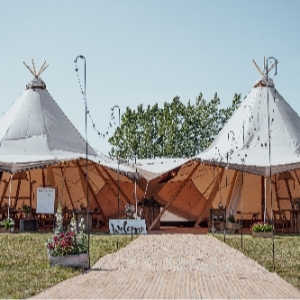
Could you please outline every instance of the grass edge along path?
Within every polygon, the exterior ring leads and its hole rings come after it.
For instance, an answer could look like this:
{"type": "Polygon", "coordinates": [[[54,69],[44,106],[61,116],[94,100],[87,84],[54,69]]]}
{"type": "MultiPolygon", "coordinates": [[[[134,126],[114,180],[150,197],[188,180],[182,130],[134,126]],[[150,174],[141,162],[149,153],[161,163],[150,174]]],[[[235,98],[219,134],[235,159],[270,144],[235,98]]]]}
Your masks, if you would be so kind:
{"type": "MultiPolygon", "coordinates": [[[[56,266],[50,268],[48,256],[46,251],[45,244],[52,233],[0,233],[0,299],[24,299],[35,295],[46,289],[51,287],[62,281],[78,275],[82,273],[82,269],[76,269],[56,266]]],[[[138,236],[112,236],[108,235],[90,234],[90,263],[92,267],[100,258],[107,254],[112,253],[117,251],[116,244],[118,238],[119,248],[123,248],[138,236]]]]}
{"type": "MultiPolygon", "coordinates": [[[[275,271],[279,276],[299,290],[300,290],[300,235],[286,235],[274,235],[274,253],[275,271]]],[[[232,235],[226,235],[225,239],[225,243],[231,247],[241,252],[246,256],[254,260],[271,272],[273,272],[273,245],[272,238],[254,238],[249,234],[241,236],[240,234],[236,234],[232,235]]],[[[213,234],[217,239],[224,242],[224,234],[213,234]]]]}

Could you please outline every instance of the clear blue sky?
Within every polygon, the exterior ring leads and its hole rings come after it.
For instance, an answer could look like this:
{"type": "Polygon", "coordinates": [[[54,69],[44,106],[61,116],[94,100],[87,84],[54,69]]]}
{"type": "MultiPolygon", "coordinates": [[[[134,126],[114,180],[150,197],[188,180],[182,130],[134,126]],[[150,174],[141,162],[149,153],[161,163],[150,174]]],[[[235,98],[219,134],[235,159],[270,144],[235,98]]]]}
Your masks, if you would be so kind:
{"type": "MultiPolygon", "coordinates": [[[[300,1],[296,0],[269,1],[211,0],[202,1],[178,0],[150,0],[64,1],[0,0],[0,51],[1,55],[0,66],[1,107],[0,113],[5,112],[24,90],[32,76],[24,66],[23,61],[30,65],[33,57],[38,69],[46,59],[49,66],[41,76],[52,96],[78,130],[85,136],[84,125],[84,105],[74,67],[74,60],[77,55],[84,55],[87,63],[87,100],[89,110],[99,131],[106,132],[110,121],[111,107],[119,104],[122,114],[127,106],[133,109],[143,102],[144,106],[158,103],[161,108],[164,102],[170,102],[177,94],[184,104],[189,100],[193,101],[201,91],[206,100],[210,100],[217,91],[223,107],[230,105],[234,93],[241,93],[244,98],[260,76],[252,62],[253,58],[262,68],[264,56],[268,57],[273,56],[279,60],[277,76],[273,78],[279,92],[299,114],[300,108],[300,1]]],[[[107,139],[99,138],[89,122],[88,140],[95,149],[107,153],[110,148],[107,139]]],[[[82,83],[84,78],[84,64],[82,59],[78,64],[82,83]]]]}

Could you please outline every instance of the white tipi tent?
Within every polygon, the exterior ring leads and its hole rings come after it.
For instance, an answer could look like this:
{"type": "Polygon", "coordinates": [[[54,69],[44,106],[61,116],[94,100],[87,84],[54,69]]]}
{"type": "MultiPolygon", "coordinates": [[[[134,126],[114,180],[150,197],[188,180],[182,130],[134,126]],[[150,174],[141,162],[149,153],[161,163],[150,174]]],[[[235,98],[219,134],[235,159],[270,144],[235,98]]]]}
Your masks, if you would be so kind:
{"type": "Polygon", "coordinates": [[[118,191],[120,187],[120,202],[122,207],[129,203],[134,203],[132,196],[134,188],[134,181],[131,177],[135,176],[135,171],[125,166],[118,166],[117,162],[112,160],[107,157],[98,155],[96,151],[88,145],[88,161],[86,161],[86,141],[76,129],[51,96],[47,90],[44,82],[39,76],[45,69],[44,64],[38,73],[28,67],[34,76],[33,80],[27,85],[25,90],[2,117],[0,123],[0,208],[8,204],[14,209],[20,208],[23,203],[36,207],[36,188],[50,186],[56,188],[56,205],[59,200],[68,209],[78,209],[82,206],[87,207],[87,191],[89,195],[90,210],[96,209],[101,212],[105,220],[117,215],[118,191]],[[86,186],[86,171],[88,171],[88,190],[86,186]]]}
{"type": "Polygon", "coordinates": [[[151,180],[148,189],[156,199],[168,206],[169,210],[191,221],[195,221],[196,225],[209,217],[209,208],[217,208],[221,202],[228,212],[235,212],[239,211],[244,213],[244,218],[251,218],[257,215],[263,216],[265,211],[290,209],[294,207],[294,199],[300,197],[300,148],[300,118],[275,88],[273,81],[266,72],[262,72],[262,78],[254,84],[254,87],[208,149],[179,166],[171,177],[171,171],[151,180]],[[272,188],[270,189],[270,170],[272,174],[272,188]],[[269,148],[269,126],[271,134],[271,144],[269,148]],[[273,196],[273,203],[271,203],[270,192],[273,196]],[[163,186],[158,187],[158,183],[163,186]]]}
{"type": "MultiPolygon", "coordinates": [[[[35,76],[31,82],[27,85],[25,90],[6,113],[0,118],[0,165],[1,169],[12,173],[29,168],[40,166],[42,161],[46,165],[81,157],[85,157],[85,140],[76,129],[63,112],[51,96],[47,90],[44,81],[34,73],[35,76]]],[[[97,153],[89,145],[88,152],[92,159],[96,159],[97,153]]]]}
{"type": "MultiPolygon", "coordinates": [[[[268,77],[269,70],[264,69],[262,78],[255,83],[253,88],[241,105],[224,127],[209,148],[194,158],[208,164],[239,171],[239,175],[231,183],[231,194],[227,203],[230,210],[234,212],[241,208],[241,198],[245,209],[252,210],[259,210],[262,201],[266,201],[265,209],[272,215],[273,209],[277,210],[290,209],[294,207],[294,200],[300,196],[300,117],[284,99],[276,89],[272,79],[268,77]],[[271,188],[267,188],[270,184],[270,175],[272,180],[271,188]],[[241,189],[247,187],[247,194],[241,189]],[[244,178],[242,181],[242,174],[246,174],[244,178]],[[253,194],[258,193],[254,198],[253,194]],[[255,176],[250,174],[260,175],[255,176]]],[[[273,66],[278,65],[276,60],[273,66]]]]}
{"type": "Polygon", "coordinates": [[[276,89],[271,78],[262,77],[255,85],[240,107],[224,127],[209,148],[195,157],[203,161],[216,164],[220,166],[230,166],[230,168],[236,169],[265,176],[270,175],[270,162],[272,167],[272,174],[276,174],[295,169],[300,168],[300,118],[298,115],[283,98],[276,89]],[[271,151],[269,161],[269,144],[268,119],[270,119],[271,143],[270,147],[271,151]],[[269,96],[269,112],[267,105],[267,99],[269,96]]]}

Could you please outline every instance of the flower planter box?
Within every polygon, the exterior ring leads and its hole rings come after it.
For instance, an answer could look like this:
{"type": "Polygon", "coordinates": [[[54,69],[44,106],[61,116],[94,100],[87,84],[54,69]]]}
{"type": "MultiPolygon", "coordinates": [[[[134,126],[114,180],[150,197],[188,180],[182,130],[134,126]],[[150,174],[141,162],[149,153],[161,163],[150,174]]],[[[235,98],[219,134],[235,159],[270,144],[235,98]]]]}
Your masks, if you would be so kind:
{"type": "Polygon", "coordinates": [[[50,265],[51,267],[56,265],[63,266],[71,267],[76,268],[80,268],[89,269],[89,255],[85,253],[81,253],[83,254],[79,254],[60,256],[51,256],[49,257],[50,265]]]}
{"type": "Polygon", "coordinates": [[[0,232],[5,233],[10,233],[14,232],[14,227],[11,227],[7,229],[4,227],[0,227],[0,232]]]}
{"type": "Polygon", "coordinates": [[[240,224],[238,223],[227,222],[226,221],[225,226],[226,229],[237,230],[240,228],[240,224]]]}
{"type": "Polygon", "coordinates": [[[261,237],[266,238],[271,237],[273,236],[273,232],[272,231],[268,232],[256,232],[252,231],[252,237],[261,237]]]}

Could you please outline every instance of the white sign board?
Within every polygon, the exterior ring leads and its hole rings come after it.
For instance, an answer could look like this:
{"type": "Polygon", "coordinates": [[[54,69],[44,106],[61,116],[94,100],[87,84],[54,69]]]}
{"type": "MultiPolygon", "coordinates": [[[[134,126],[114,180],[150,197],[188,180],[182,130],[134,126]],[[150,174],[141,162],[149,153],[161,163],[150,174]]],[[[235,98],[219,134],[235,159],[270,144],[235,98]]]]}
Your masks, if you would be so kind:
{"type": "Polygon", "coordinates": [[[109,219],[109,226],[110,234],[147,234],[146,224],[144,219],[109,219]]]}
{"type": "Polygon", "coordinates": [[[54,210],[55,192],[55,188],[37,188],[37,206],[36,213],[53,214],[54,214],[54,210]]]}

